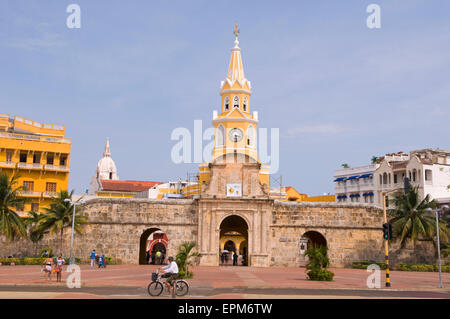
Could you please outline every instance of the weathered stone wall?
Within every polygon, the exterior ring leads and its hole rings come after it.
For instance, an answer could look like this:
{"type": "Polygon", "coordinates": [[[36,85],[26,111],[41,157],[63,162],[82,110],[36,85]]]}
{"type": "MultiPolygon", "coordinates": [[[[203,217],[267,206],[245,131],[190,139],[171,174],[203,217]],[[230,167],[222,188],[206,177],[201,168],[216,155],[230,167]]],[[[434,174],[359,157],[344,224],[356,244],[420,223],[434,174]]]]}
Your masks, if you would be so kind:
{"type": "MultiPolygon", "coordinates": [[[[139,256],[141,236],[149,229],[159,229],[165,232],[168,238],[168,255],[175,255],[179,245],[186,241],[195,241],[199,244],[198,249],[202,254],[201,263],[205,265],[219,265],[219,243],[221,222],[229,216],[240,216],[245,222],[248,232],[248,244],[249,264],[253,266],[299,266],[305,263],[300,251],[300,239],[307,231],[315,231],[325,237],[332,266],[348,266],[355,260],[384,260],[382,229],[383,220],[382,211],[366,204],[315,203],[309,202],[280,202],[267,199],[219,199],[209,198],[197,200],[160,200],[99,198],[90,200],[84,204],[81,214],[88,216],[90,223],[86,228],[83,237],[75,233],[74,242],[74,256],[86,259],[92,249],[126,263],[135,264],[139,262],[139,256]]],[[[23,239],[8,244],[4,238],[0,238],[0,256],[30,256],[48,246],[53,247],[55,254],[61,251],[65,256],[69,256],[70,238],[70,227],[65,231],[64,248],[59,249],[59,238],[55,235],[47,235],[36,245],[23,239]]],[[[434,250],[430,243],[420,242],[415,247],[411,244],[402,250],[398,250],[398,244],[391,245],[390,260],[394,263],[404,262],[415,263],[435,263],[434,250]]]]}

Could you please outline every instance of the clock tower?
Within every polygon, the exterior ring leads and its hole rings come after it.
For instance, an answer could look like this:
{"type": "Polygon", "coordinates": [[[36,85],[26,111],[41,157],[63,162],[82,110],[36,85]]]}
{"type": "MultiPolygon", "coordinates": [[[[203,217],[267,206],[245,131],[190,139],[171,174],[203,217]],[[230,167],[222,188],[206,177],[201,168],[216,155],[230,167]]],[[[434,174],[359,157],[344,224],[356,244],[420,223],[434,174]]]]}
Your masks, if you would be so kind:
{"type": "MultiPolygon", "coordinates": [[[[231,57],[226,78],[225,80],[221,82],[220,89],[221,103],[219,111],[213,111],[214,140],[214,144],[211,163],[204,163],[199,165],[200,172],[199,179],[203,190],[203,185],[210,183],[213,169],[212,165],[226,162],[229,163],[253,163],[252,170],[257,173],[257,181],[255,180],[253,185],[259,184],[266,187],[269,187],[269,170],[267,166],[261,164],[258,158],[257,139],[258,113],[255,111],[251,112],[251,83],[245,78],[241,52],[238,39],[239,29],[235,26],[234,34],[235,36],[234,46],[231,50],[231,57]]],[[[253,193],[248,190],[243,190],[242,195],[253,193]]],[[[234,174],[229,173],[227,179],[234,174]]],[[[235,184],[243,184],[240,180],[235,184]]]]}

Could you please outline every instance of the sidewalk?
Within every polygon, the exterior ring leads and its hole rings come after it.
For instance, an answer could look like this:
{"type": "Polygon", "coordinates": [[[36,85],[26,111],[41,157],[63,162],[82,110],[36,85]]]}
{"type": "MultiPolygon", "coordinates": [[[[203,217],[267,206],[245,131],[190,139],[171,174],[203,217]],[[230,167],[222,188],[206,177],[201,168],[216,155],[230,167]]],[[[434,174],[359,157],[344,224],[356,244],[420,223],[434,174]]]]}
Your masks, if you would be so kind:
{"type": "MultiPolygon", "coordinates": [[[[319,282],[307,280],[305,268],[288,268],[278,267],[266,268],[225,266],[221,267],[192,267],[194,278],[188,280],[192,288],[237,288],[241,287],[256,288],[305,288],[310,289],[314,288],[321,289],[368,289],[366,284],[367,278],[370,274],[366,270],[354,269],[330,268],[335,274],[333,282],[319,282]]],[[[156,270],[158,266],[144,265],[112,265],[104,269],[92,268],[88,265],[81,265],[81,279],[83,287],[100,287],[104,286],[117,287],[146,287],[151,280],[151,273],[156,270]]],[[[381,270],[381,289],[450,292],[450,273],[442,273],[444,289],[437,288],[439,283],[439,273],[391,271],[391,288],[384,288],[385,275],[381,270]]],[[[62,283],[56,283],[56,276],[49,282],[45,280],[40,266],[0,266],[0,286],[10,285],[31,286],[65,286],[65,281],[67,277],[67,272],[63,271],[62,283]]]]}

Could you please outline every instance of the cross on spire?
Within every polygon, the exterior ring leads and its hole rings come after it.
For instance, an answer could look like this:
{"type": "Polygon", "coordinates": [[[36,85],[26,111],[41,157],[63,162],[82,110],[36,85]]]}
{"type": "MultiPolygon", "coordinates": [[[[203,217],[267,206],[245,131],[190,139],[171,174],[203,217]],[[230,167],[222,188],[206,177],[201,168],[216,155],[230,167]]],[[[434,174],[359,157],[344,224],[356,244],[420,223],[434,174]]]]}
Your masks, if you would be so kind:
{"type": "Polygon", "coordinates": [[[237,24],[234,25],[235,28],[233,32],[236,37],[237,38],[240,32],[239,25],[237,24]]]}

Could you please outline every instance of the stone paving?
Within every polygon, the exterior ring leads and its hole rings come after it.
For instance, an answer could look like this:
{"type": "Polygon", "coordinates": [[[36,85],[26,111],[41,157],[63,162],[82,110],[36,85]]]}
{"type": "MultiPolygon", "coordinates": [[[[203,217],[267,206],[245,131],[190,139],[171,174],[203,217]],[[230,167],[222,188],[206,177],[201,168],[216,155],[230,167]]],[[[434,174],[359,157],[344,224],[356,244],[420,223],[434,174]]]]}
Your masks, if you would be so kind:
{"type": "MultiPolygon", "coordinates": [[[[266,289],[267,293],[261,294],[267,298],[268,294],[272,297],[288,298],[293,296],[291,295],[269,293],[271,290],[291,288],[302,289],[367,289],[366,281],[369,274],[366,270],[354,269],[330,268],[335,273],[334,282],[318,282],[306,280],[306,273],[304,268],[288,268],[276,267],[268,268],[223,266],[219,267],[192,267],[195,277],[189,281],[192,290],[210,289],[237,288],[241,287],[266,289]]],[[[142,290],[149,284],[152,271],[156,270],[157,266],[135,265],[111,265],[104,269],[92,268],[88,265],[81,265],[81,278],[83,287],[138,287],[142,290]]],[[[450,293],[450,273],[443,273],[444,290],[437,288],[439,281],[439,273],[409,272],[391,271],[391,288],[384,288],[384,272],[381,270],[381,289],[417,291],[444,292],[450,293]]],[[[56,283],[56,276],[50,282],[46,281],[40,266],[0,266],[0,288],[8,286],[25,287],[36,286],[61,288],[65,286],[66,272],[63,273],[62,283],[56,283]]],[[[74,291],[54,293],[49,292],[33,293],[34,298],[94,298],[98,295],[82,293],[74,291]]],[[[214,297],[225,298],[244,298],[249,296],[244,293],[220,293],[214,297]]],[[[0,298],[9,298],[14,296],[6,294],[5,291],[0,291],[0,298]]],[[[259,298],[259,294],[253,293],[251,298],[259,298]]]]}

